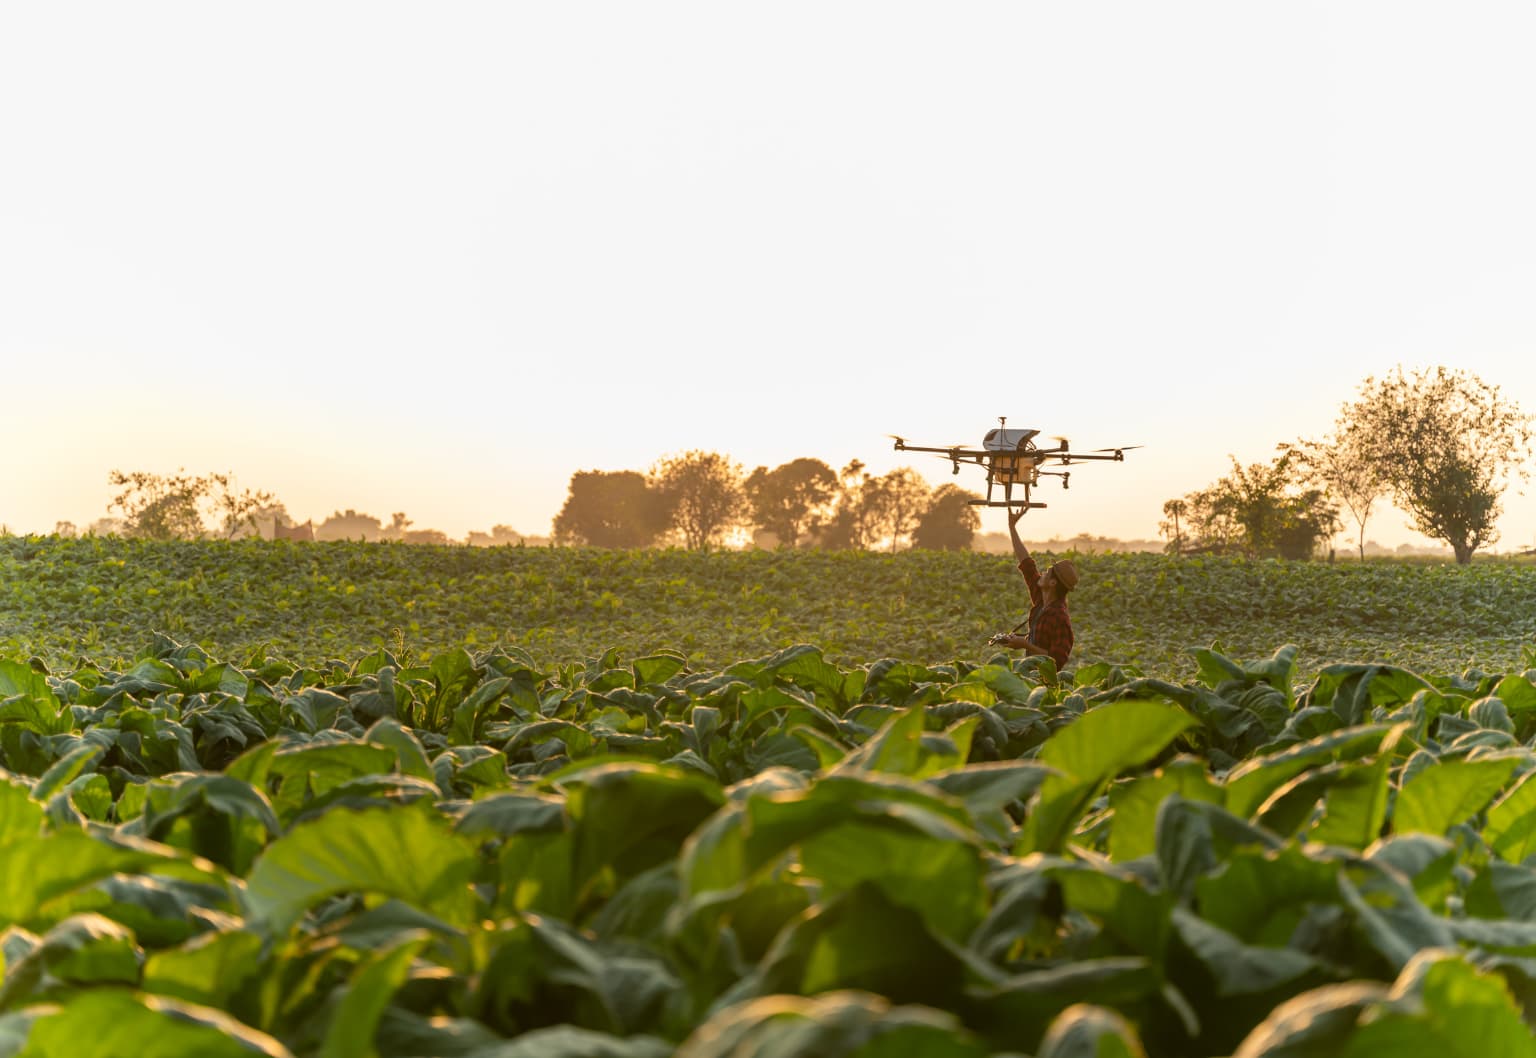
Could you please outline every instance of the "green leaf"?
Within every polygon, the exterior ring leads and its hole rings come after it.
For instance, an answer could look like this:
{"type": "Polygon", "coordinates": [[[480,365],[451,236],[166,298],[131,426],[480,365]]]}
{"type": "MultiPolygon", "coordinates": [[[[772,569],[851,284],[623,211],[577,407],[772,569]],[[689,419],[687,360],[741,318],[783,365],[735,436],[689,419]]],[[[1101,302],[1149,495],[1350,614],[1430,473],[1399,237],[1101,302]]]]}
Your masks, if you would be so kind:
{"type": "Polygon", "coordinates": [[[379,1052],[373,1042],[383,1011],[406,978],[412,961],[431,939],[429,933],[406,934],[392,946],[365,959],[355,972],[332,1015],[318,1058],[378,1058],[379,1052]]]}
{"type": "Polygon", "coordinates": [[[292,1058],[291,1052],[276,1040],[235,1020],[222,1012],[156,996],[112,990],[88,990],[72,995],[59,1010],[34,1021],[22,1058],[159,1058],[292,1058]]]}
{"type": "Polygon", "coordinates": [[[1341,845],[1363,850],[1379,838],[1386,819],[1387,806],[1391,790],[1390,773],[1393,762],[1392,748],[1403,727],[1398,727],[1385,742],[1380,756],[1370,765],[1348,766],[1337,782],[1331,784],[1324,796],[1324,814],[1309,831],[1310,839],[1325,844],[1341,845]]]}
{"type": "Polygon", "coordinates": [[[151,953],[144,966],[142,984],[143,990],[188,1002],[223,1009],[252,976],[260,972],[258,956],[262,946],[261,937],[256,933],[243,930],[204,933],[179,947],[151,953]]]}
{"type": "Polygon", "coordinates": [[[1384,1000],[1389,989],[1375,982],[1353,981],[1343,984],[1325,986],[1307,991],[1282,1003],[1246,1037],[1234,1053],[1232,1058],[1334,1058],[1344,1054],[1363,1014],[1384,1000]]]}
{"type": "Polygon", "coordinates": [[[250,872],[243,897],[253,926],[270,935],[282,936],[314,904],[328,896],[351,891],[391,896],[436,915],[453,925],[467,925],[473,910],[468,885],[477,868],[477,858],[469,841],[452,833],[431,805],[417,804],[359,811],[340,808],[297,825],[266,848],[250,872]]]}
{"type": "Polygon", "coordinates": [[[924,1058],[985,1058],[991,1051],[962,1027],[953,1014],[918,1005],[894,1006],[883,997],[866,992],[834,991],[810,997],[772,996],[740,1003],[723,1009],[699,1026],[676,1052],[676,1058],[731,1058],[748,1055],[771,1055],[775,1058],[896,1058],[901,1055],[920,1055],[924,1058]]]}
{"type": "Polygon", "coordinates": [[[1267,943],[1274,947],[1288,942],[1292,931],[1310,905],[1338,904],[1338,864],[1325,858],[1326,850],[1291,843],[1273,852],[1263,849],[1239,849],[1227,856],[1218,870],[1196,882],[1196,904],[1207,921],[1248,943],[1267,943]]]}
{"type": "Polygon", "coordinates": [[[1094,708],[1052,736],[1043,746],[1037,759],[1061,773],[1047,779],[1025,823],[1016,853],[1060,851],[1083,811],[1109,779],[1154,757],[1184,731],[1197,724],[1194,718],[1178,707],[1154,700],[1124,700],[1094,708]]]}
{"type": "Polygon", "coordinates": [[[1109,802],[1113,812],[1109,841],[1109,852],[1112,859],[1121,862],[1149,855],[1154,851],[1155,828],[1158,808],[1166,798],[1175,794],[1185,799],[1218,804],[1224,803],[1223,791],[1210,779],[1204,761],[1181,757],[1153,773],[1110,787],[1109,802]]]}
{"type": "Polygon", "coordinates": [[[963,841],[917,832],[902,832],[876,821],[853,821],[826,829],[801,843],[800,858],[805,875],[823,882],[829,895],[849,891],[866,882],[882,890],[893,903],[918,911],[934,934],[962,944],[987,913],[986,871],[978,848],[963,841]]]}
{"type": "Polygon", "coordinates": [[[29,786],[17,779],[0,776],[0,850],[15,837],[37,837],[42,824],[44,808],[32,798],[29,786]]]}
{"type": "Polygon", "coordinates": [[[1406,783],[1398,794],[1393,812],[1393,829],[1398,833],[1422,832],[1437,836],[1443,835],[1454,825],[1483,809],[1501,790],[1519,762],[1515,757],[1491,758],[1443,760],[1421,771],[1406,783]]]}
{"type": "Polygon", "coordinates": [[[1512,862],[1522,862],[1536,854],[1536,780],[1536,771],[1526,774],[1511,790],[1489,808],[1483,838],[1497,855],[1512,862]]]}
{"type": "Polygon", "coordinates": [[[1309,955],[1289,948],[1250,945],[1193,913],[1177,908],[1172,912],[1174,925],[1182,941],[1206,967],[1216,984],[1216,995],[1225,997],[1268,992],[1313,974],[1326,971],[1324,965],[1309,955]]]}
{"type": "Polygon", "coordinates": [[[1009,1049],[1037,1050],[1047,1027],[1068,1008],[1090,1002],[1115,1008],[1135,1024],[1163,1007],[1160,973],[1147,959],[1114,957],[1082,959],[1049,968],[1029,971],[1010,977],[1003,985],[975,993],[971,1005],[974,1012],[967,1022],[999,1046],[1004,1040],[1009,1049]]]}
{"type": "Polygon", "coordinates": [[[1145,1052],[1134,1027],[1118,1011],[1086,1003],[1069,1006],[1052,1022],[1041,1044],[1038,1058],[1145,1058],[1145,1052]]]}
{"type": "Polygon", "coordinates": [[[1342,1052],[1344,1058],[1365,1058],[1388,1054],[1405,1058],[1482,1058],[1489,1055],[1529,1058],[1536,1055],[1536,1042],[1504,980],[1496,973],[1479,972],[1458,954],[1442,951],[1421,952],[1400,974],[1388,998],[1387,1009],[1361,1027],[1342,1052]]]}
{"type": "Polygon", "coordinates": [[[954,950],[932,935],[917,911],[894,904],[876,886],[864,885],[827,901],[816,911],[792,923],[781,933],[749,981],[755,996],[780,993],[806,995],[843,989],[858,989],[880,994],[898,1003],[922,1002],[946,1009],[960,1000],[965,982],[964,965],[954,950]]]}
{"type": "Polygon", "coordinates": [[[39,734],[46,735],[65,733],[73,729],[73,717],[69,710],[62,709],[45,676],[25,664],[8,660],[0,660],[0,724],[9,721],[17,721],[39,734]]]}
{"type": "Polygon", "coordinates": [[[1483,918],[1523,921],[1536,921],[1536,871],[1524,864],[1512,864],[1492,858],[1467,887],[1464,896],[1464,906],[1467,914],[1483,918]]]}
{"type": "Polygon", "coordinates": [[[63,830],[48,834],[17,837],[0,849],[0,925],[31,923],[49,901],[119,872],[135,873],[147,869],[176,874],[181,877],[220,884],[223,877],[206,861],[193,861],[167,846],[126,838],[100,839],[81,830],[63,830]]]}
{"type": "Polygon", "coordinates": [[[81,745],[61,758],[40,777],[33,788],[32,795],[37,801],[46,803],[56,792],[71,782],[104,753],[100,746],[81,745]]]}
{"type": "Polygon", "coordinates": [[[4,985],[0,990],[0,1008],[19,1006],[31,999],[46,999],[51,988],[62,986],[132,985],[138,982],[142,955],[131,930],[98,914],[84,913],[67,918],[42,936],[39,944],[14,966],[7,966],[4,985]]]}
{"type": "Polygon", "coordinates": [[[1250,819],[1274,792],[1303,772],[1330,763],[1354,760],[1377,751],[1392,727],[1388,725],[1373,725],[1329,733],[1274,754],[1249,760],[1234,768],[1225,781],[1227,809],[1237,815],[1250,819]]]}
{"type": "Polygon", "coordinates": [[[589,768],[566,780],[566,803],[575,849],[574,875],[578,890],[607,864],[623,879],[676,857],[678,848],[695,828],[726,802],[718,785],[696,773],[641,763],[615,763],[589,768]]]}

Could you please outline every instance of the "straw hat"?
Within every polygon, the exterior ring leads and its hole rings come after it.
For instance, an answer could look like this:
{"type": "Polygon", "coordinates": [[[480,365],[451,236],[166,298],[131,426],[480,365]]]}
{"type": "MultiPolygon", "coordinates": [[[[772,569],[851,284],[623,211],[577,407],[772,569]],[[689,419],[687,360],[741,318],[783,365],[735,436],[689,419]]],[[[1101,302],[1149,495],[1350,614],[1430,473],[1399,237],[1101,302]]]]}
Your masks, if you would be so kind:
{"type": "Polygon", "coordinates": [[[1064,559],[1056,562],[1049,568],[1054,572],[1057,580],[1069,591],[1075,589],[1079,579],[1079,575],[1073,563],[1069,560],[1064,559]]]}

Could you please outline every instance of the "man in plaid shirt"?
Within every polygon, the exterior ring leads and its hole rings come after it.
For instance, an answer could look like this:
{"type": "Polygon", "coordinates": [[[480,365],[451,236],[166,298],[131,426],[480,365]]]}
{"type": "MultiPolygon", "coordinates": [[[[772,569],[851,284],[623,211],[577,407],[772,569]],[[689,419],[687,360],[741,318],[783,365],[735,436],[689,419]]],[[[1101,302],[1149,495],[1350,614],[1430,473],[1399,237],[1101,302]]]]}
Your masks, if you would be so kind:
{"type": "Polygon", "coordinates": [[[1002,636],[998,641],[1002,646],[1024,650],[1028,655],[1050,655],[1059,671],[1065,667],[1073,645],[1074,637],[1066,602],[1067,595],[1078,584],[1078,573],[1073,563],[1065,559],[1056,561],[1042,575],[1017,532],[1017,523],[1028,508],[1020,508],[1009,513],[1009,528],[1014,552],[1030,593],[1032,604],[1028,619],[1028,634],[1002,636]]]}

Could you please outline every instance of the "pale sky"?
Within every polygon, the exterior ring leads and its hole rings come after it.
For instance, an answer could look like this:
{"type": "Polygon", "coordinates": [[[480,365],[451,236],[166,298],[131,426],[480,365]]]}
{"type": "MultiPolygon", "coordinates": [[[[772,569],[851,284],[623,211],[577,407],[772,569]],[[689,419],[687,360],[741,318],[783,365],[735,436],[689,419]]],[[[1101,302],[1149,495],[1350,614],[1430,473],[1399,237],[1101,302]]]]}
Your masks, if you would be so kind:
{"type": "MultiPolygon", "coordinates": [[[[234,3],[203,1],[0,5],[0,418],[8,438],[0,522],[20,533],[104,516],[110,469],[234,471],[242,485],[274,491],[299,521],[348,507],[461,535],[500,523],[546,535],[574,471],[639,469],[690,447],[726,453],[748,469],[807,456],[884,470],[916,464],[931,481],[981,488],[981,474],[892,452],[888,432],[929,444],[977,443],[999,414],[1085,449],[1142,443],[1124,463],[1082,468],[1068,493],[1047,487],[1026,535],[1155,537],[1163,502],[1274,454],[1276,443],[1325,433],[1366,376],[1437,364],[1472,370],[1536,413],[1536,6],[1523,3],[838,3],[234,3]]],[[[1536,545],[1536,485],[1506,495],[1502,548],[1536,545]]],[[[1382,511],[1367,532],[1383,544],[1422,543],[1398,512],[1382,511]]]]}

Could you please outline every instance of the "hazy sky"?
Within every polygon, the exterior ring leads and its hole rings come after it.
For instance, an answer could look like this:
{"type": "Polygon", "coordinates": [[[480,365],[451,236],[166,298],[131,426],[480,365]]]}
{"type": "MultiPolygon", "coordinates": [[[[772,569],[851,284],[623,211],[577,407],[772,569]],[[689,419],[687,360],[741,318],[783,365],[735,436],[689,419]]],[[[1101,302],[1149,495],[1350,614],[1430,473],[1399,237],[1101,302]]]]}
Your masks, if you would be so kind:
{"type": "MultiPolygon", "coordinates": [[[[576,469],[640,469],[688,447],[724,451],[749,469],[808,455],[883,471],[915,460],[890,450],[887,432],[930,444],[976,443],[999,415],[1086,448],[1142,443],[1126,462],[1085,468],[1027,522],[1033,535],[1155,536],[1163,501],[1210,483],[1239,461],[1269,461],[1278,442],[1324,433],[1367,375],[1434,364],[1469,368],[1536,412],[1536,7],[1528,3],[799,3],[198,3],[14,3],[0,7],[0,412],[8,442],[0,522],[25,532],[106,514],[109,469],[234,471],[243,485],[273,490],[299,520],[350,507],[459,535],[499,523],[546,534],[576,469]]],[[[1502,547],[1536,544],[1536,491],[1507,496],[1502,547]]],[[[1381,543],[1422,542],[1389,510],[1369,527],[1381,543]]],[[[982,484],[936,461],[918,465],[934,483],[982,484]]]]}

